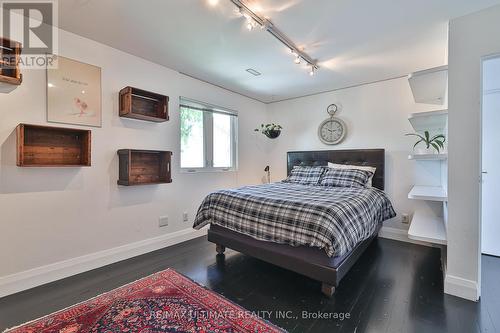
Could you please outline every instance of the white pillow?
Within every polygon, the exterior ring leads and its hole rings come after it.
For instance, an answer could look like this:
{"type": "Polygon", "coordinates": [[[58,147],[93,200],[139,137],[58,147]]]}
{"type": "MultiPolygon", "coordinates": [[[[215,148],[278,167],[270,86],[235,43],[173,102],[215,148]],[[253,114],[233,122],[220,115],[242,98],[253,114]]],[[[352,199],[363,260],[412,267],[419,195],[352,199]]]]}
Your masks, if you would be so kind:
{"type": "Polygon", "coordinates": [[[367,171],[372,172],[372,176],[368,179],[366,186],[368,187],[372,187],[372,182],[376,169],[375,167],[367,166],[350,165],[342,164],[337,164],[329,162],[328,161],[328,166],[329,168],[338,169],[354,169],[367,171]]]}

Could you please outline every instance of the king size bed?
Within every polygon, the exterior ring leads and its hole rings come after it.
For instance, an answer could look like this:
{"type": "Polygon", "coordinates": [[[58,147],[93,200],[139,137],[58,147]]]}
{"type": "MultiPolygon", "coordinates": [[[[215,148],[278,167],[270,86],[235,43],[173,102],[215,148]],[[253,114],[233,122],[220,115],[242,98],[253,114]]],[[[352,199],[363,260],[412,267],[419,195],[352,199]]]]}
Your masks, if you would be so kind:
{"type": "Polygon", "coordinates": [[[396,216],[391,204],[384,191],[385,153],[383,149],[337,150],[292,152],[287,153],[287,164],[288,178],[281,182],[218,191],[208,195],[200,206],[193,226],[198,230],[209,223],[208,240],[216,244],[217,253],[223,254],[226,247],[293,271],[322,282],[322,293],[331,297],[340,281],[376,237],[383,221],[396,216]]]}

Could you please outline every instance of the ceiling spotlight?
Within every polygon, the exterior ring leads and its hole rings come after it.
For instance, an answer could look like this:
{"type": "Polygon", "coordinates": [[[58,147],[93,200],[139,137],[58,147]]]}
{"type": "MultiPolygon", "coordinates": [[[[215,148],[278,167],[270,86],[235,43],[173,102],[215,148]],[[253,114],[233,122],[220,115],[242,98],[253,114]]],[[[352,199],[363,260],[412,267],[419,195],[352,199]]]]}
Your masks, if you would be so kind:
{"type": "Polygon", "coordinates": [[[208,4],[211,6],[216,6],[219,2],[219,0],[207,0],[208,4]]]}
{"type": "Polygon", "coordinates": [[[247,24],[246,26],[249,31],[252,31],[254,26],[253,25],[251,21],[249,20],[248,19],[247,24]]]}
{"type": "Polygon", "coordinates": [[[311,66],[309,74],[310,76],[314,76],[315,74],[315,67],[313,66],[311,66]]]}
{"type": "Polygon", "coordinates": [[[301,59],[299,55],[296,55],[294,62],[296,64],[300,64],[301,63],[301,59]]]}

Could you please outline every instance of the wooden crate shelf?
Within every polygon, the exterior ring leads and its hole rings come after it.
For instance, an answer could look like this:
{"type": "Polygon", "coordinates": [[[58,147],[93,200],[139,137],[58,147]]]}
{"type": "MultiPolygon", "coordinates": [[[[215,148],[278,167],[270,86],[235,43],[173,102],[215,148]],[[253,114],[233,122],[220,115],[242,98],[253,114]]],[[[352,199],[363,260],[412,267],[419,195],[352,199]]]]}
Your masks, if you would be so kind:
{"type": "Polygon", "coordinates": [[[23,124],[19,124],[16,129],[17,135],[17,165],[21,167],[66,167],[87,166],[91,166],[91,130],[86,130],[23,124]]]}
{"type": "Polygon", "coordinates": [[[117,184],[127,186],[172,183],[171,174],[171,160],[172,152],[168,151],[144,150],[123,149],[118,150],[119,162],[119,179],[117,184]]]}
{"type": "Polygon", "coordinates": [[[22,82],[22,75],[20,71],[19,64],[20,57],[21,51],[21,44],[17,42],[10,40],[6,38],[0,38],[0,92],[7,93],[18,87],[22,82]]]}
{"type": "Polygon", "coordinates": [[[139,89],[131,87],[126,87],[121,90],[119,94],[119,116],[129,118],[154,122],[164,122],[169,120],[168,109],[168,105],[169,97],[139,89]]]}

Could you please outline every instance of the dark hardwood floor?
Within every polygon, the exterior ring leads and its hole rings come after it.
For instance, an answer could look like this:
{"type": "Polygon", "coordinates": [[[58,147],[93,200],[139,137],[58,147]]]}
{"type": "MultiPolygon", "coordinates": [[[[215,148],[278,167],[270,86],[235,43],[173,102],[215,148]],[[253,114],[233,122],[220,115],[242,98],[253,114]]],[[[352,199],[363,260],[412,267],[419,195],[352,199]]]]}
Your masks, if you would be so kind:
{"type": "Polygon", "coordinates": [[[495,332],[500,329],[500,258],[483,256],[483,269],[482,298],[478,304],[443,294],[443,284],[440,266],[440,254],[438,249],[380,239],[374,242],[346,276],[331,300],[320,294],[320,286],[318,282],[230,250],[226,252],[225,258],[216,258],[214,245],[207,242],[204,237],[191,241],[121,262],[0,299],[0,330],[34,319],[90,298],[155,272],[171,267],[246,308],[253,311],[272,311],[273,315],[267,319],[291,332],[466,332],[495,332]],[[349,314],[349,318],[340,319],[302,318],[302,311],[334,315],[349,314]],[[276,311],[281,311],[282,317],[277,316],[276,311]]]}

